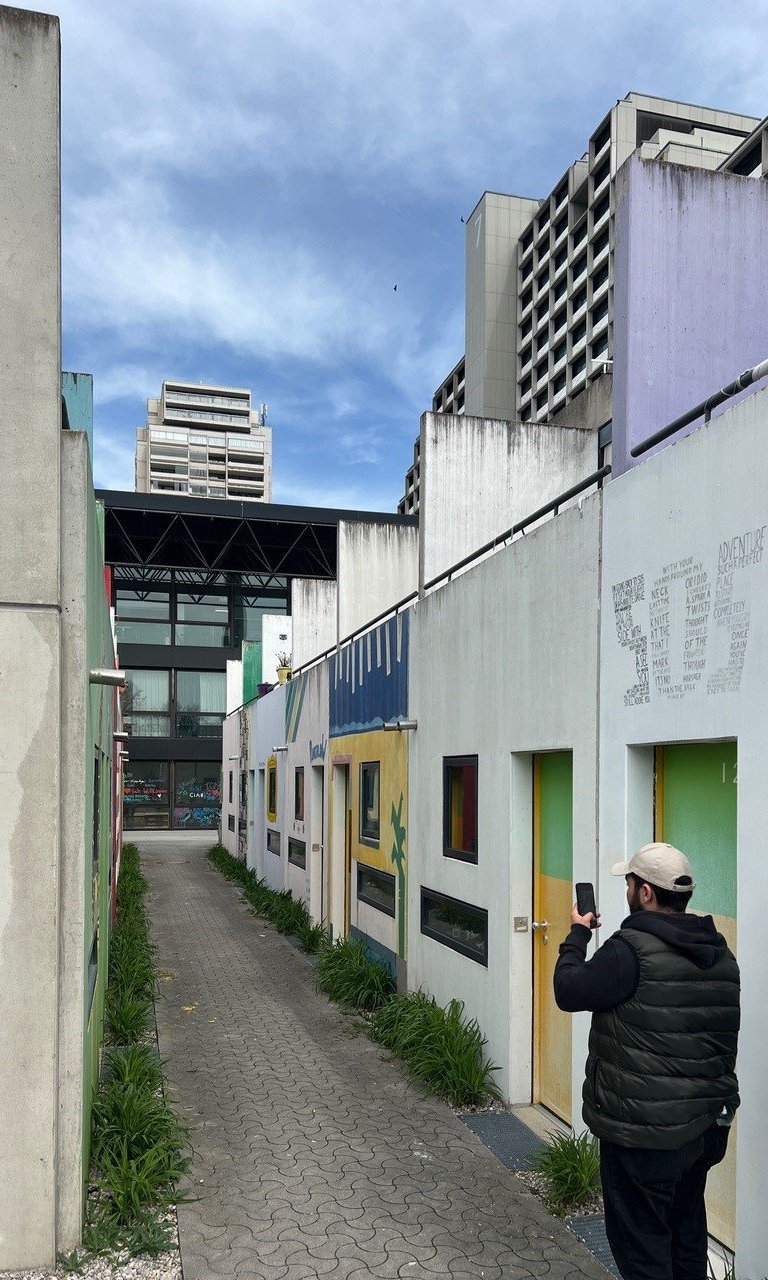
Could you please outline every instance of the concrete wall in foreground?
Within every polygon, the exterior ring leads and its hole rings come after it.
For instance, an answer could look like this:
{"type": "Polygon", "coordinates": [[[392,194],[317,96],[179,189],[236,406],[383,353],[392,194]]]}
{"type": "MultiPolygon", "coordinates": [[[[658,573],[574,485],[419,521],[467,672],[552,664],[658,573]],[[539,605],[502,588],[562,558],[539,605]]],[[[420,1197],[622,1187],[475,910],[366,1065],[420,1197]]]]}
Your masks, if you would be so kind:
{"type": "Polygon", "coordinates": [[[427,413],[421,418],[420,581],[424,584],[594,471],[597,465],[597,432],[536,424],[524,424],[474,417],[427,413]]]}
{"type": "MultiPolygon", "coordinates": [[[[0,253],[0,401],[6,421],[0,463],[0,544],[3,569],[0,598],[0,851],[0,1272],[25,1267],[48,1269],[64,1242],[57,1224],[57,1087],[59,928],[59,771],[61,762],[60,703],[60,444],[59,25],[57,18],[0,7],[0,253]]],[[[62,1188],[64,1198],[81,1196],[77,1186],[62,1188]]]]}
{"type": "MultiPolygon", "coordinates": [[[[468,1016],[476,1017],[489,1041],[489,1056],[501,1067],[497,1083],[512,1102],[530,1102],[532,1067],[531,1038],[532,932],[514,933],[513,916],[532,918],[532,753],[565,750],[573,752],[573,879],[594,881],[596,869],[597,629],[600,497],[592,494],[579,507],[568,510],[423,599],[411,609],[409,713],[419,726],[409,737],[409,988],[426,987],[442,1004],[455,997],[465,1001],[468,1016]],[[478,756],[477,865],[442,855],[443,758],[478,756]],[[489,943],[487,968],[420,932],[420,891],[423,886],[488,911],[489,943]]],[[[582,1015],[574,1024],[573,1094],[576,1119],[589,1020],[582,1015]]]]}
{"type": "Polygon", "coordinates": [[[419,529],[413,525],[399,525],[369,521],[342,521],[338,525],[337,615],[338,637],[343,638],[416,590],[418,583],[418,551],[419,529]]]}
{"type": "Polygon", "coordinates": [[[738,763],[712,779],[716,791],[736,788],[737,832],[736,869],[730,867],[723,883],[715,865],[705,874],[696,847],[688,847],[698,885],[691,908],[713,912],[737,951],[742,973],[742,1026],[738,1067],[742,1102],[735,1136],[736,1170],[713,1207],[727,1239],[732,1228],[734,1187],[738,1275],[763,1276],[768,1253],[766,1218],[754,1208],[764,1202],[768,1179],[768,1077],[764,1068],[768,1021],[765,998],[765,922],[768,912],[765,835],[768,824],[766,693],[768,686],[768,496],[764,481],[768,463],[768,390],[753,394],[714,421],[605,487],[601,646],[600,903],[607,934],[624,913],[623,884],[609,876],[611,862],[651,838],[654,830],[653,747],[666,744],[735,742],[738,763]]]}

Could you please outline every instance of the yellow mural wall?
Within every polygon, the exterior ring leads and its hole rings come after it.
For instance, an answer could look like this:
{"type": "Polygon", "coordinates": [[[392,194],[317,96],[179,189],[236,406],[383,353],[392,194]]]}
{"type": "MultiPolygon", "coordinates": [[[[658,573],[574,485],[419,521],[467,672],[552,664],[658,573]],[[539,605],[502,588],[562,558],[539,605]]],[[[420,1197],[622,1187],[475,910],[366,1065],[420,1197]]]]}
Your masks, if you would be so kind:
{"type": "MultiPolygon", "coordinates": [[[[407,929],[407,818],[408,746],[407,733],[372,731],[332,738],[330,744],[330,762],[349,762],[349,787],[348,804],[350,816],[351,859],[396,877],[398,955],[405,960],[407,929]],[[360,765],[371,762],[380,762],[379,795],[379,840],[378,847],[360,837],[360,765]]],[[[329,799],[331,828],[338,819],[333,813],[334,795],[332,790],[329,799]]],[[[354,896],[355,886],[347,886],[348,900],[354,896]]]]}

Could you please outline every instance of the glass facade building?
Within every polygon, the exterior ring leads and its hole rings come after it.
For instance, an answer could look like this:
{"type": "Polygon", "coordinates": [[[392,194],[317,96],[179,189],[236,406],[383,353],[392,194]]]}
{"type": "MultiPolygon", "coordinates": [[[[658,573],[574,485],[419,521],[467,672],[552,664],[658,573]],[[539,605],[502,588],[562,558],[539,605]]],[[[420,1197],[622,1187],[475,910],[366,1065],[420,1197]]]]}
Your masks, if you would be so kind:
{"type": "MultiPolygon", "coordinates": [[[[100,491],[96,494],[105,507],[105,560],[109,568],[120,666],[128,674],[124,702],[129,758],[125,772],[124,817],[125,829],[216,829],[220,822],[222,725],[226,712],[226,663],[242,658],[242,641],[254,642],[253,655],[261,638],[265,615],[290,615],[293,579],[336,579],[339,521],[415,525],[415,519],[389,514],[300,507],[175,493],[100,491]]],[[[260,683],[260,656],[253,682],[260,683]]]]}
{"type": "Polygon", "coordinates": [[[125,774],[124,823],[126,830],[157,829],[217,829],[220,814],[222,724],[226,711],[226,661],[239,656],[242,641],[261,641],[263,615],[289,612],[289,585],[287,577],[272,574],[258,575],[241,575],[169,570],[154,573],[150,582],[115,569],[113,591],[119,654],[127,679],[123,702],[130,758],[125,774]]]}

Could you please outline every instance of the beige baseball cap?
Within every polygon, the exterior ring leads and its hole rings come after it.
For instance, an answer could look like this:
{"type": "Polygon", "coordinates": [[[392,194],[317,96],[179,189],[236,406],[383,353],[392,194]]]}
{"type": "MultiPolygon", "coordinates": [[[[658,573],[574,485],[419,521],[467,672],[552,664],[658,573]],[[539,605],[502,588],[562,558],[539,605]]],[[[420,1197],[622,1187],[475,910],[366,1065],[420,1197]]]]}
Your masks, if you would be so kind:
{"type": "Polygon", "coordinates": [[[678,849],[668,843],[651,843],[641,848],[627,861],[615,864],[611,870],[611,875],[624,877],[631,873],[655,887],[675,892],[685,893],[695,889],[691,866],[686,856],[678,849]]]}

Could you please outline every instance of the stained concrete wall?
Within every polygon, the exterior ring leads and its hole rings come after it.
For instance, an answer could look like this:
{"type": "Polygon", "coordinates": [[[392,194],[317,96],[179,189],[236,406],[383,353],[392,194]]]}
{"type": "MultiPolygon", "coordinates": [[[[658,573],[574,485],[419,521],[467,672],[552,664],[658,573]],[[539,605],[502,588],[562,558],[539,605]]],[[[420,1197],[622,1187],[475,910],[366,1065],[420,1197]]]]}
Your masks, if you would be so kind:
{"type": "Polygon", "coordinates": [[[753,179],[650,162],[632,156],[616,177],[614,280],[614,399],[613,458],[614,476],[633,464],[630,449],[768,355],[768,184],[753,179]]]}
{"type": "Polygon", "coordinates": [[[611,863],[653,837],[652,745],[735,739],[738,753],[737,822],[737,949],[742,972],[742,1027],[738,1065],[742,1102],[738,1123],[736,1230],[738,1274],[762,1276],[768,1256],[768,1227],[754,1206],[763,1204],[768,1183],[768,1079],[764,1064],[768,1025],[765,997],[764,935],[768,904],[764,851],[768,816],[766,769],[765,694],[768,682],[768,500],[764,480],[768,462],[768,391],[756,392],[716,420],[610,483],[605,490],[601,642],[600,903],[606,934],[624,915],[623,883],[609,876],[611,863]]]}
{"type": "MultiPolygon", "coordinates": [[[[513,916],[532,918],[532,800],[531,753],[558,750],[573,751],[573,869],[575,879],[594,880],[596,870],[597,628],[600,496],[592,495],[452,582],[423,599],[411,609],[409,713],[419,726],[409,737],[409,988],[424,986],[442,1002],[459,997],[488,1037],[490,1057],[500,1066],[499,1085],[514,1103],[531,1100],[531,932],[514,933],[513,916]],[[478,865],[442,856],[443,757],[478,755],[478,865]],[[487,968],[420,933],[420,892],[422,885],[489,911],[489,962],[487,968]]],[[[574,1025],[573,1090],[575,1114],[586,1053],[587,1019],[579,1016],[574,1025]]]]}
{"type": "Polygon", "coordinates": [[[321,579],[295,579],[292,586],[293,658],[296,669],[333,645],[337,638],[337,584],[335,580],[321,579]]]}
{"type": "Polygon", "coordinates": [[[338,525],[337,617],[338,637],[341,639],[417,589],[419,532],[416,526],[364,521],[342,521],[338,525]]]}
{"type": "Polygon", "coordinates": [[[523,424],[473,417],[426,413],[421,419],[420,578],[422,585],[594,471],[597,465],[597,432],[534,424],[523,424]]]}
{"type": "MultiPolygon", "coordinates": [[[[0,592],[0,1021],[0,1170],[0,1271],[52,1265],[62,1238],[56,1221],[59,1122],[57,1088],[59,939],[60,919],[59,879],[61,728],[60,472],[60,338],[59,23],[54,17],[0,7],[0,337],[0,403],[6,424],[0,435],[0,542],[3,570],[0,592]]],[[[63,1190],[64,1197],[81,1194],[78,1187],[63,1190]]]]}

